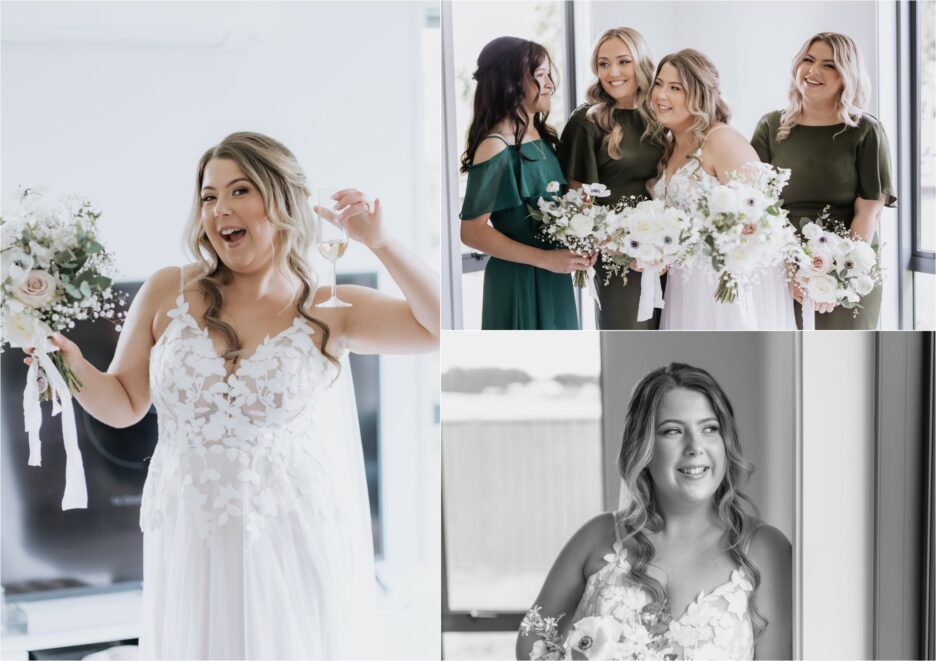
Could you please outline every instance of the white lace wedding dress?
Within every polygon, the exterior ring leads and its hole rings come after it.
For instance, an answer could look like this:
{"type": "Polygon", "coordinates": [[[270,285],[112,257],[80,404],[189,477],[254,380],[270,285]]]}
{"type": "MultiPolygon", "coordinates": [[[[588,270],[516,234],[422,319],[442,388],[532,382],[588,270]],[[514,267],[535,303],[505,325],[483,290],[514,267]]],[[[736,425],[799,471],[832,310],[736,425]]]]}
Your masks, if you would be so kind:
{"type": "Polygon", "coordinates": [[[225,659],[346,658],[372,655],[356,645],[371,638],[361,627],[372,630],[375,590],[370,522],[361,446],[348,361],[342,356],[340,375],[312,342],[313,326],[300,318],[276,336],[267,338],[227,379],[222,360],[180,293],[170,323],[150,354],[150,386],[159,421],[159,437],[142,495],[141,526],[144,533],[144,573],[141,654],[143,659],[225,659]]]}
{"type": "Polygon", "coordinates": [[[741,568],[734,570],[727,581],[708,592],[701,592],[679,617],[670,618],[662,634],[667,650],[661,655],[644,655],[648,637],[644,622],[643,608],[651,602],[651,597],[631,576],[631,565],[619,534],[620,527],[619,512],[614,513],[616,537],[612,553],[604,556],[605,564],[601,569],[588,577],[584,593],[571,621],[576,622],[587,617],[611,617],[623,626],[625,641],[634,644],[635,658],[659,658],[723,660],[745,660],[754,658],[755,646],[749,603],[753,585],[741,568]]]}
{"type": "MultiPolygon", "coordinates": [[[[747,315],[743,309],[741,298],[730,304],[718,302],[714,297],[718,282],[716,274],[709,261],[699,253],[681,268],[670,270],[667,277],[661,325],[662,329],[703,330],[796,330],[792,298],[782,264],[756,272],[753,288],[748,294],[750,303],[747,315]]],[[[675,171],[668,183],[662,175],[653,187],[652,196],[684,211],[691,210],[706,181],[713,182],[717,179],[702,169],[699,159],[702,150],[697,150],[685,165],[675,171]]]]}

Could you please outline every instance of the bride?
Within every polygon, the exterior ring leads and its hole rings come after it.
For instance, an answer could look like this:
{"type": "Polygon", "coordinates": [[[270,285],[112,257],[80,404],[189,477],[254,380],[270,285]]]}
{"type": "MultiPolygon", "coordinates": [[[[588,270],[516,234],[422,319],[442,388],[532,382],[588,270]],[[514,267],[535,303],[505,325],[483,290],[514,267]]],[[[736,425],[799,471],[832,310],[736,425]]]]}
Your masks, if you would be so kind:
{"type": "MultiPolygon", "coordinates": [[[[621,646],[602,644],[607,656],[592,651],[588,658],[632,658],[629,646],[645,644],[650,629],[661,641],[656,654],[683,659],[792,659],[792,587],[790,543],[781,532],[749,514],[750,502],[740,489],[753,467],[743,459],[732,406],[720,386],[705,370],[675,363],[647,374],[636,387],[629,403],[618,464],[622,480],[620,511],[600,515],[584,525],[563,548],[548,575],[536,603],[544,617],[560,617],[560,635],[567,638],[573,653],[599,641],[575,634],[584,617],[609,616],[626,630],[621,646]]],[[[543,648],[533,636],[520,634],[517,644],[517,659],[528,659],[534,647],[543,648]]]]}
{"type": "MultiPolygon", "coordinates": [[[[718,71],[706,56],[691,48],[664,57],[658,65],[649,99],[650,111],[656,122],[647,130],[665,144],[664,154],[658,167],[658,177],[652,188],[652,197],[688,211],[708,179],[727,183],[729,172],[743,173],[746,163],[759,164],[760,160],[748,141],[737,131],[729,126],[730,110],[720,95],[718,71]]],[[[792,296],[786,282],[783,264],[755,272],[753,290],[747,293],[752,304],[745,315],[740,299],[732,304],[720,303],[713,298],[717,285],[716,274],[704,256],[699,254],[683,267],[672,271],[667,283],[661,329],[719,330],[743,329],[760,330],[796,330],[792,296]]]]}
{"type": "Polygon", "coordinates": [[[140,420],[153,402],[158,413],[159,437],[144,487],[140,521],[144,536],[144,579],[140,653],[146,659],[339,658],[379,654],[358,649],[360,621],[368,622],[374,602],[373,550],[363,462],[347,354],[434,351],[439,338],[439,289],[437,276],[391,236],[383,220],[380,203],[351,188],[336,192],[337,224],[375,253],[403,292],[403,301],[364,287],[340,286],[337,294],[352,307],[316,307],[327,298],[307,260],[316,232],[306,179],[293,154],[281,143],[257,133],[234,133],[206,152],[198,165],[195,197],[186,232],[195,264],[161,269],[147,280],[131,305],[112,363],[105,374],[89,363],[74,343],[58,335],[53,342],[85,387],[76,397],[87,412],[108,425],[124,428],[140,420]]]}

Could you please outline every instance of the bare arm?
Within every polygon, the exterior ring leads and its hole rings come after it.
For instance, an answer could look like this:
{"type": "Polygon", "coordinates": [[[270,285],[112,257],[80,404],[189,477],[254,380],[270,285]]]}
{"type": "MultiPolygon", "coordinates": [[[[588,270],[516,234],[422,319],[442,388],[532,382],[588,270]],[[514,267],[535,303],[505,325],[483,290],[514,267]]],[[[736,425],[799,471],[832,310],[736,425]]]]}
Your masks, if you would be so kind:
{"type": "Polygon", "coordinates": [[[860,198],[856,198],[855,203],[855,212],[850,229],[862,239],[866,242],[871,242],[877,230],[881,214],[885,204],[885,196],[882,195],[880,199],[874,200],[869,200],[860,198]]]}
{"type": "MultiPolygon", "coordinates": [[[[571,273],[577,270],[587,268],[593,264],[595,260],[580,256],[568,250],[546,250],[515,241],[497,230],[489,224],[490,214],[485,214],[476,218],[463,220],[460,227],[460,234],[462,243],[501,260],[529,265],[558,273],[571,273]]],[[[477,164],[488,160],[507,148],[503,142],[495,138],[490,138],[480,143],[473,162],[477,164]]],[[[569,181],[569,186],[573,188],[581,187],[581,183],[569,181]]]]}
{"type": "Polygon", "coordinates": [[[153,327],[157,312],[167,298],[171,298],[178,290],[179,272],[177,268],[166,268],[156,273],[146,281],[133,301],[126,317],[113,359],[106,373],[100,371],[84,358],[78,345],[60,335],[52,340],[60,349],[66,362],[85,387],[74,397],[90,415],[108,425],[119,428],[131,426],[143,418],[150,406],[149,377],[148,371],[150,351],[155,343],[153,327]]]}
{"type": "Polygon", "coordinates": [[[793,650],[792,635],[792,549],[789,541],[780,531],[770,525],[763,525],[755,531],[748,554],[760,571],[761,582],[755,595],[754,603],[758,611],[767,621],[767,627],[756,642],[755,659],[791,659],[793,650]]]}
{"type": "Polygon", "coordinates": [[[711,132],[704,145],[702,157],[703,165],[706,171],[716,176],[721,183],[727,183],[729,173],[735,172],[740,174],[747,163],[760,163],[760,159],[751,144],[737,131],[730,126],[711,132]]]}
{"type": "Polygon", "coordinates": [[[350,236],[369,247],[385,267],[404,295],[403,301],[366,287],[348,286],[340,287],[342,297],[353,305],[347,308],[339,332],[348,349],[357,353],[416,353],[437,350],[440,334],[440,285],[438,275],[391,235],[383,225],[380,200],[375,198],[372,206],[359,190],[345,189],[337,193],[337,207],[341,212],[334,222],[345,226],[350,236]]]}
{"type": "MultiPolygon", "coordinates": [[[[542,615],[554,617],[563,616],[559,623],[560,633],[564,638],[572,624],[571,619],[583,595],[587,578],[585,574],[587,561],[595,549],[611,545],[608,541],[609,534],[613,529],[613,522],[611,513],[606,513],[594,518],[577,531],[564,547],[554,563],[534,604],[540,606],[542,615]]],[[[532,635],[525,636],[521,632],[518,636],[516,647],[516,656],[518,660],[527,660],[537,638],[532,635]]]]}

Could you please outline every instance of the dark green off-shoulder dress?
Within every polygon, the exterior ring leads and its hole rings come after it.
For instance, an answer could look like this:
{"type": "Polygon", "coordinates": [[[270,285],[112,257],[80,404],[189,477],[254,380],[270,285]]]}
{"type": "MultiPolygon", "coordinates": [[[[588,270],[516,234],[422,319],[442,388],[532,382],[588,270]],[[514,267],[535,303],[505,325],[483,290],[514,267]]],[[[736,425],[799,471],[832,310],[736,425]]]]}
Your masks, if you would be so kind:
{"type": "MultiPolygon", "coordinates": [[[[551,197],[545,190],[550,181],[565,182],[555,154],[550,146],[541,139],[516,146],[511,145],[488,160],[471,166],[468,173],[467,188],[460,218],[470,220],[490,213],[490,220],[494,228],[513,240],[542,249],[555,249],[536,235],[541,224],[530,217],[527,204],[535,208],[539,197],[551,197]],[[521,158],[519,149],[527,159],[521,158]]],[[[530,265],[502,260],[492,256],[485,267],[482,309],[482,330],[574,330],[579,328],[571,275],[555,273],[530,265]]]]}
{"type": "MultiPolygon", "coordinates": [[[[881,122],[866,113],[855,128],[842,124],[827,126],[794,126],[787,138],[778,143],[776,137],[782,111],[774,111],[762,117],[755,130],[751,143],[762,161],[791,170],[789,183],[782,193],[784,205],[795,228],[811,220],[815,220],[826,205],[830,205],[830,217],[850,228],[854,215],[855,198],[875,200],[884,196],[886,206],[896,206],[887,138],[881,122]]],[[[881,304],[882,289],[879,285],[860,301],[861,309],[856,318],[852,310],[837,306],[831,313],[815,315],[816,329],[847,329],[872,330],[877,328],[881,304]]],[[[801,327],[800,305],[795,303],[797,322],[801,327]]],[[[871,243],[877,249],[877,235],[871,243]]]]}
{"type": "MultiPolygon", "coordinates": [[[[566,177],[582,183],[602,183],[611,191],[611,196],[595,200],[603,204],[613,205],[623,196],[649,197],[646,182],[656,176],[657,163],[662,156],[662,148],[654,143],[640,140],[646,126],[637,110],[616,109],[612,116],[623,128],[620,159],[614,159],[609,155],[604,131],[586,116],[588,105],[583,105],[572,114],[562,133],[559,151],[559,160],[566,177]]],[[[646,330],[659,328],[660,310],[656,310],[653,318],[643,322],[636,321],[641,288],[641,273],[633,271],[628,273],[627,286],[620,276],[615,276],[605,285],[606,272],[600,262],[596,267],[598,275],[598,296],[602,306],[595,306],[596,322],[600,329],[646,330]]]]}

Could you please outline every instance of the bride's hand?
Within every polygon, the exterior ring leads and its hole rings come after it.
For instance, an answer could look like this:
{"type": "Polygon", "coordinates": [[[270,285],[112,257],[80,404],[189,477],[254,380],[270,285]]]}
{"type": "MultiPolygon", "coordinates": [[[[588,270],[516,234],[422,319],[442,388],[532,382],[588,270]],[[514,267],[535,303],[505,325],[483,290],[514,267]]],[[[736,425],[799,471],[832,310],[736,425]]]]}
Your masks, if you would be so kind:
{"type": "MultiPolygon", "coordinates": [[[[79,347],[73,342],[62,335],[58,333],[49,338],[49,343],[58,348],[59,351],[66,364],[73,369],[82,357],[82,353],[79,347]]],[[[36,347],[26,347],[22,350],[30,356],[34,353],[36,347]]],[[[31,365],[33,359],[28,357],[23,360],[26,365],[31,365]]]]}
{"type": "Polygon", "coordinates": [[[803,301],[803,291],[794,280],[790,280],[790,288],[791,294],[794,300],[802,305],[803,301]]]}
{"type": "Polygon", "coordinates": [[[382,219],[382,208],[379,199],[375,199],[371,205],[361,191],[351,188],[339,190],[333,197],[336,201],[335,207],[339,212],[336,217],[332,217],[319,207],[315,207],[315,212],[337,225],[345,228],[351,238],[362,243],[372,250],[376,250],[384,246],[390,237],[383,224],[382,219]]]}

